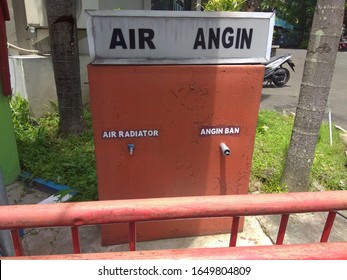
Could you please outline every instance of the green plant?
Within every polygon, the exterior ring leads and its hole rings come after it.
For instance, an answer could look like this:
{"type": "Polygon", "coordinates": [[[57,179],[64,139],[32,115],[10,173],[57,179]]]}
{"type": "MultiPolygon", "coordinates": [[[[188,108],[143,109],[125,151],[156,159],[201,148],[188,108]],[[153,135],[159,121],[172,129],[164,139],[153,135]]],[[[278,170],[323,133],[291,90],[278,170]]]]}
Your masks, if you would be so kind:
{"type": "Polygon", "coordinates": [[[292,117],[279,114],[275,112],[267,111],[260,111],[258,118],[258,123],[253,156],[252,169],[252,179],[261,182],[263,192],[281,192],[285,190],[285,188],[281,187],[279,183],[286,151],[289,144],[291,129],[292,117]]]}
{"type": "Polygon", "coordinates": [[[93,200],[97,199],[96,175],[95,166],[94,146],[90,112],[87,107],[84,112],[86,123],[86,128],[85,132],[78,136],[70,136],[62,138],[58,136],[59,124],[59,116],[57,112],[49,114],[45,117],[38,119],[31,117],[28,102],[20,97],[16,96],[11,99],[11,105],[21,167],[22,169],[31,173],[36,177],[40,177],[47,180],[50,180],[58,184],[67,185],[77,190],[73,200],[93,200]]]}
{"type": "Polygon", "coordinates": [[[243,7],[243,6],[246,1],[247,0],[209,0],[204,7],[204,10],[207,11],[240,11],[243,7]]]}
{"type": "Polygon", "coordinates": [[[37,119],[31,116],[31,113],[29,103],[23,98],[18,95],[14,95],[10,101],[10,107],[11,107],[13,123],[17,140],[22,141],[37,141],[41,143],[45,141],[48,136],[55,137],[57,128],[59,124],[59,117],[56,111],[52,113],[47,114],[44,118],[37,119]]]}
{"type": "Polygon", "coordinates": [[[329,136],[329,128],[328,124],[323,124],[321,128],[316,150],[315,157],[312,169],[312,177],[315,182],[325,189],[332,190],[347,190],[347,165],[346,158],[344,155],[344,145],[340,138],[339,132],[335,129],[332,130],[332,139],[333,145],[330,145],[329,136]]]}
{"type": "MultiPolygon", "coordinates": [[[[35,177],[40,177],[64,185],[72,187],[77,191],[72,200],[76,201],[97,200],[97,192],[96,169],[91,114],[89,108],[85,108],[84,115],[86,126],[85,132],[78,136],[71,136],[64,138],[58,137],[59,121],[59,115],[55,113],[50,114],[43,118],[35,119],[31,117],[28,103],[20,97],[14,97],[11,103],[21,165],[22,169],[31,173],[35,177]]],[[[286,153],[289,143],[293,122],[293,117],[270,111],[260,111],[259,113],[251,176],[252,181],[261,184],[260,191],[268,193],[287,191],[286,187],[280,185],[280,178],[286,153]]],[[[317,147],[312,173],[312,181],[328,190],[346,189],[347,184],[346,159],[344,155],[344,148],[337,129],[333,131],[333,146],[329,145],[329,131],[327,125],[323,125],[317,147]]],[[[63,191],[57,195],[64,195],[70,191],[63,191]]]]}

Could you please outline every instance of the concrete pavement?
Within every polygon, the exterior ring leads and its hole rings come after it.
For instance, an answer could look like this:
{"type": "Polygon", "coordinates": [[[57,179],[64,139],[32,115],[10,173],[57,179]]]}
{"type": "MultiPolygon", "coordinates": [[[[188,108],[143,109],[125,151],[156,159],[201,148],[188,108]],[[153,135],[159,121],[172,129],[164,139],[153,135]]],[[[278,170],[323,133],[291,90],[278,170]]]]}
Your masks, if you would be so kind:
{"type": "MultiPolygon", "coordinates": [[[[49,229],[26,229],[23,238],[23,248],[26,255],[38,255],[53,254],[72,253],[72,246],[71,233],[69,228],[51,228],[49,229]]],[[[271,245],[275,243],[279,224],[280,218],[277,214],[272,216],[245,217],[244,231],[238,235],[237,246],[246,246],[271,245]]],[[[284,244],[293,244],[300,243],[319,242],[321,233],[325,223],[326,213],[298,214],[290,215],[289,221],[284,241],[284,244]]],[[[162,249],[192,248],[211,247],[228,247],[230,234],[220,234],[218,235],[181,238],[138,243],[137,250],[162,249]]],[[[95,252],[101,252],[124,251],[128,250],[127,244],[101,247],[101,241],[100,228],[97,226],[85,226],[79,228],[81,247],[82,253],[95,252]]],[[[8,196],[10,204],[31,204],[38,203],[45,199],[51,195],[37,189],[25,187],[19,182],[7,187],[8,196]]],[[[337,215],[329,241],[342,242],[347,242],[347,210],[340,213],[345,216],[337,215]]]]}

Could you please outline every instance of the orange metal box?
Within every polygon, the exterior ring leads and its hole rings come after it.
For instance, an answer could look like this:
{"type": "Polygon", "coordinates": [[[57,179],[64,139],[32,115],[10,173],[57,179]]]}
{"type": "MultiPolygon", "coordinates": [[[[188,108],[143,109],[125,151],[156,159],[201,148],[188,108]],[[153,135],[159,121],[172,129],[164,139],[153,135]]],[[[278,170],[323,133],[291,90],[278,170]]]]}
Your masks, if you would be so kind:
{"type": "MultiPolygon", "coordinates": [[[[119,199],[238,194],[247,194],[249,181],[255,133],[263,79],[264,67],[260,65],[178,65],[160,66],[88,65],[91,105],[93,123],[97,171],[99,200],[119,199]],[[224,156],[219,146],[224,142],[231,150],[230,156],[224,156]]],[[[146,240],[230,232],[231,218],[210,219],[194,221],[160,221],[137,225],[137,240],[146,240]]],[[[128,240],[128,225],[110,225],[102,227],[102,241],[104,245],[124,242],[128,240]]]]}

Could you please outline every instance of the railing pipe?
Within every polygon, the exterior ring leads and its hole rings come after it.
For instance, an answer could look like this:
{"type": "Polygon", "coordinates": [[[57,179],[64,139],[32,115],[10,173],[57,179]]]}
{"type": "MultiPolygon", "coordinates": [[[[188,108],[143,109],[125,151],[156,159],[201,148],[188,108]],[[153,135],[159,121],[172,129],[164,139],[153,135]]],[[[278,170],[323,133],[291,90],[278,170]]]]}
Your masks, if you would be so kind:
{"type": "Polygon", "coordinates": [[[282,245],[283,243],[286,230],[289,218],[289,214],[282,214],[281,219],[280,225],[277,237],[276,244],[277,245],[282,245]]]}
{"type": "Polygon", "coordinates": [[[72,227],[71,228],[72,237],[73,245],[73,249],[75,254],[77,253],[81,253],[80,248],[79,236],[78,227],[74,226],[72,227]]]}
{"type": "Polygon", "coordinates": [[[23,259],[36,260],[121,260],[154,260],[158,259],[173,260],[181,259],[186,260],[225,260],[309,260],[346,260],[347,256],[347,242],[343,243],[322,243],[300,244],[295,244],[276,246],[249,246],[214,248],[193,248],[185,249],[159,250],[127,252],[111,252],[95,253],[73,254],[64,254],[40,256],[10,257],[5,259],[12,259],[19,260],[23,259]]]}
{"type": "Polygon", "coordinates": [[[59,204],[20,205],[2,206],[0,213],[0,229],[14,229],[40,227],[93,225],[101,224],[177,219],[219,217],[246,216],[266,215],[288,213],[322,212],[326,211],[347,210],[347,191],[329,191],[325,192],[318,192],[275,194],[233,195],[196,197],[181,197],[109,201],[75,202],[59,204]]]}
{"type": "Polygon", "coordinates": [[[130,223],[129,224],[129,251],[136,251],[136,223],[132,222],[130,223]]]}
{"type": "Polygon", "coordinates": [[[236,246],[238,230],[239,227],[240,217],[233,217],[231,232],[230,238],[229,247],[234,247],[236,246]]]}
{"type": "Polygon", "coordinates": [[[14,247],[15,255],[18,256],[23,256],[23,250],[20,236],[18,230],[11,230],[11,234],[14,247]]]}
{"type": "Polygon", "coordinates": [[[323,231],[322,236],[320,242],[327,242],[330,235],[331,230],[336,216],[336,212],[334,211],[330,211],[327,217],[327,218],[323,231]]]}

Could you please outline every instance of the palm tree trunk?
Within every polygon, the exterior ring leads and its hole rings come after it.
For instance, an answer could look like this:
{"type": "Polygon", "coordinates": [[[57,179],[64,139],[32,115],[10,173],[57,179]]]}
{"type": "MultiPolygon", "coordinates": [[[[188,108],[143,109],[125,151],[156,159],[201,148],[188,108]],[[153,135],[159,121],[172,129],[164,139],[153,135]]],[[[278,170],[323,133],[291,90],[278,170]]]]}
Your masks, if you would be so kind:
{"type": "Polygon", "coordinates": [[[50,37],[51,51],[58,101],[58,105],[60,117],[60,132],[62,135],[69,134],[78,134],[82,132],[84,128],[83,112],[80,79],[79,53],[78,49],[77,30],[76,17],[77,1],[61,0],[46,0],[46,6],[50,37]]]}
{"type": "Polygon", "coordinates": [[[307,191],[309,186],[311,169],[313,163],[316,145],[330,89],[336,58],[338,47],[340,29],[342,25],[345,0],[318,0],[313,21],[309,44],[304,69],[295,120],[288,152],[281,180],[281,183],[287,185],[290,191],[307,191]]]}

